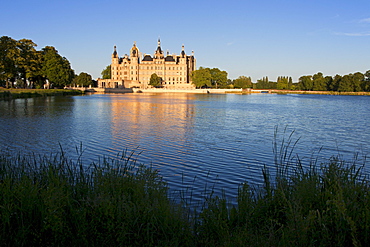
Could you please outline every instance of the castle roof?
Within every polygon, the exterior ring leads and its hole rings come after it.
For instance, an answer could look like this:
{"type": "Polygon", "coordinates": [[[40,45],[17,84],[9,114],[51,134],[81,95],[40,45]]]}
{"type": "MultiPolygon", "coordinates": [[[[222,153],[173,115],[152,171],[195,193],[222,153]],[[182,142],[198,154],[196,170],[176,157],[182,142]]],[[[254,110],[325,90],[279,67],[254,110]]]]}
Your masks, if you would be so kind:
{"type": "Polygon", "coordinates": [[[153,61],[153,59],[150,55],[146,54],[143,59],[142,61],[153,61]]]}
{"type": "Polygon", "coordinates": [[[167,57],[166,55],[165,61],[171,62],[175,62],[174,58],[173,57],[173,56],[168,55],[167,57]]]}

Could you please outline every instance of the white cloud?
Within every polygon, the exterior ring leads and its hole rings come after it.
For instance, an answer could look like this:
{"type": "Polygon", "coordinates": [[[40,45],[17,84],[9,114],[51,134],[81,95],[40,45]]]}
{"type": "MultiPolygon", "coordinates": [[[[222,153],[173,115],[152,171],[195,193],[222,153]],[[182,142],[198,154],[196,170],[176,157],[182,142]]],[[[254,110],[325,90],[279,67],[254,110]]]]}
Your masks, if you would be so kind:
{"type": "Polygon", "coordinates": [[[348,33],[338,32],[334,33],[335,35],[348,36],[359,37],[370,36],[370,31],[366,32],[362,32],[354,33],[348,33]]]}
{"type": "Polygon", "coordinates": [[[365,18],[360,20],[359,19],[359,23],[370,23],[370,18],[365,18]]]}

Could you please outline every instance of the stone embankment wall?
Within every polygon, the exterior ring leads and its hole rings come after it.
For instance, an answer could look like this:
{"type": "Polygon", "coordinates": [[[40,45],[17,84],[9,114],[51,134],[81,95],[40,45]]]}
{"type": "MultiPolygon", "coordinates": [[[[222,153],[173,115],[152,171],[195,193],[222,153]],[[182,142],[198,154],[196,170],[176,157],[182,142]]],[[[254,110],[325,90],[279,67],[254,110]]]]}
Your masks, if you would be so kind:
{"type": "Polygon", "coordinates": [[[142,93],[192,93],[196,94],[197,93],[202,94],[213,93],[211,94],[218,93],[241,93],[243,92],[242,89],[190,89],[186,90],[176,89],[169,89],[155,88],[151,88],[149,89],[133,89],[133,92],[142,93]]]}

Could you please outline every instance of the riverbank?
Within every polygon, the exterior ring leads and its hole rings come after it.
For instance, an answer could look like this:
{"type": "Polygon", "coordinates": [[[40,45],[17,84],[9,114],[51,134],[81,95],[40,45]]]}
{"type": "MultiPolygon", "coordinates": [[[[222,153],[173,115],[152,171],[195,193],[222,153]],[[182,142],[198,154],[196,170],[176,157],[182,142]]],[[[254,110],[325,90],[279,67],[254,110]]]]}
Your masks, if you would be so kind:
{"type": "Polygon", "coordinates": [[[145,89],[135,88],[90,88],[74,87],[73,90],[79,90],[83,92],[102,93],[177,93],[200,94],[253,94],[257,93],[280,94],[308,94],[331,95],[355,95],[359,96],[363,95],[370,96],[370,92],[348,92],[326,91],[314,91],[292,90],[288,90],[266,89],[216,89],[212,88],[206,89],[177,89],[155,88],[149,88],[145,89]]]}
{"type": "Polygon", "coordinates": [[[167,186],[157,171],[143,165],[136,164],[133,154],[124,153],[115,160],[104,160],[99,164],[92,164],[85,166],[79,159],[75,162],[67,159],[64,153],[55,156],[41,157],[19,155],[15,157],[0,153],[0,236],[3,246],[170,246],[367,246],[370,242],[370,199],[368,195],[370,188],[368,177],[363,174],[363,166],[356,166],[353,162],[349,164],[335,158],[326,164],[314,164],[307,170],[303,169],[298,162],[294,165],[280,157],[277,164],[276,177],[272,177],[266,169],[262,170],[264,181],[260,188],[251,188],[247,181],[240,186],[235,207],[224,197],[214,196],[212,191],[204,191],[204,203],[196,209],[190,207],[186,202],[191,201],[191,191],[182,191],[177,195],[181,204],[174,203],[173,196],[169,195],[167,186]]]}
{"type": "Polygon", "coordinates": [[[270,93],[281,94],[310,94],[329,95],[346,95],[363,96],[370,96],[370,92],[346,92],[328,91],[311,91],[293,90],[270,90],[270,93]]]}
{"type": "Polygon", "coordinates": [[[79,90],[56,89],[11,89],[1,88],[0,86],[0,100],[6,100],[20,98],[44,97],[49,96],[55,96],[74,95],[79,95],[83,94],[83,92],[79,90]]]}

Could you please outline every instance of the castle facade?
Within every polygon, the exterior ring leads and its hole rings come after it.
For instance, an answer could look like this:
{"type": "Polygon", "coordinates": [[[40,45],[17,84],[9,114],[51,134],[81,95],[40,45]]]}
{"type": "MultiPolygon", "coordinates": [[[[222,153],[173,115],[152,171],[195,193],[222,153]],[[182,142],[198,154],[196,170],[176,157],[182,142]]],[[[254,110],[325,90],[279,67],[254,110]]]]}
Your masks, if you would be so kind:
{"type": "Polygon", "coordinates": [[[180,55],[170,54],[167,52],[166,56],[162,50],[160,40],[158,40],[158,46],[153,56],[146,54],[142,55],[135,42],[130,50],[130,54],[119,58],[115,45],[114,47],[114,51],[111,57],[111,79],[98,79],[98,87],[103,88],[141,88],[143,89],[151,87],[149,84],[151,75],[155,73],[162,81],[161,87],[169,89],[191,89],[195,88],[191,80],[191,75],[192,71],[196,70],[196,61],[193,51],[191,56],[186,54],[183,45],[180,55]]]}

